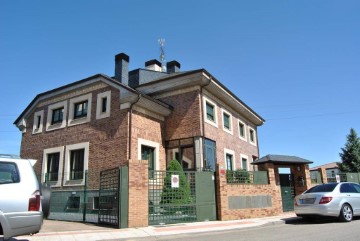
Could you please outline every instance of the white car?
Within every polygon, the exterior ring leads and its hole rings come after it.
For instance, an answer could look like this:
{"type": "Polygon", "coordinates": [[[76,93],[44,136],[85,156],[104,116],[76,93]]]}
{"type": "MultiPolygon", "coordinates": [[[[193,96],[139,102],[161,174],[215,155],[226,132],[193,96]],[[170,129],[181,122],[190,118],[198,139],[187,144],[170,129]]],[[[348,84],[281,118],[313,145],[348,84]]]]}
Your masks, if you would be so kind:
{"type": "Polygon", "coordinates": [[[2,233],[4,240],[6,240],[15,236],[38,233],[41,228],[43,220],[43,215],[41,203],[40,187],[34,172],[33,167],[37,160],[25,159],[20,159],[20,157],[0,154],[0,236],[2,233]]]}
{"type": "Polygon", "coordinates": [[[356,183],[346,182],[341,183],[330,183],[317,185],[309,189],[302,194],[295,197],[294,204],[294,211],[297,216],[309,219],[315,216],[323,216],[338,217],[341,221],[350,222],[353,218],[353,216],[360,216],[360,185],[356,183]]]}

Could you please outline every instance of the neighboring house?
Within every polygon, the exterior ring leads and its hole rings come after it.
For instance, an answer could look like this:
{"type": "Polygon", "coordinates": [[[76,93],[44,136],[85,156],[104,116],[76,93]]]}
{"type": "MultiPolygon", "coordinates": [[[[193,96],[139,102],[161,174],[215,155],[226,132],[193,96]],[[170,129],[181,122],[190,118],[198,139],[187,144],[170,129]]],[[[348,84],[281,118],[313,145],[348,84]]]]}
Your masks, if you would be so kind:
{"type": "Polygon", "coordinates": [[[340,171],[338,167],[337,162],[331,162],[333,163],[329,163],[322,165],[311,168],[310,169],[310,174],[312,179],[316,179],[317,174],[319,169],[322,168],[326,170],[326,174],[327,178],[335,178],[336,176],[340,171]]]}
{"type": "MultiPolygon", "coordinates": [[[[145,63],[145,69],[128,70],[129,56],[122,53],[115,56],[115,77],[110,77],[102,74],[98,74],[37,95],[16,120],[14,124],[22,131],[21,157],[40,160],[35,167],[36,174],[41,182],[48,181],[56,189],[71,188],[84,185],[85,171],[99,172],[103,170],[128,164],[129,160],[148,160],[149,170],[165,170],[168,162],[174,159],[179,160],[185,170],[214,170],[217,163],[225,169],[232,170],[240,169],[253,170],[251,163],[259,157],[257,127],[263,124],[264,120],[219,81],[204,69],[188,71],[180,71],[180,64],[176,61],[167,62],[167,72],[161,72],[161,63],[155,59],[145,63]]],[[[98,180],[92,178],[88,186],[98,188],[98,180]]]]}

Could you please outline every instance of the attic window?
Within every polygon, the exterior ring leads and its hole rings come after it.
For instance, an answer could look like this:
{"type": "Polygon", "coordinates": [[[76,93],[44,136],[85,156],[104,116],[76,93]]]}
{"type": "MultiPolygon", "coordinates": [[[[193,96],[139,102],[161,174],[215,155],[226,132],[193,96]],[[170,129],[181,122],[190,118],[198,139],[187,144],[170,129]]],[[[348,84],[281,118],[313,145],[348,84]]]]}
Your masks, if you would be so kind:
{"type": "Polygon", "coordinates": [[[111,100],[111,91],[107,91],[97,95],[97,102],[96,115],[96,119],[100,119],[105,118],[110,116],[111,100]]]}

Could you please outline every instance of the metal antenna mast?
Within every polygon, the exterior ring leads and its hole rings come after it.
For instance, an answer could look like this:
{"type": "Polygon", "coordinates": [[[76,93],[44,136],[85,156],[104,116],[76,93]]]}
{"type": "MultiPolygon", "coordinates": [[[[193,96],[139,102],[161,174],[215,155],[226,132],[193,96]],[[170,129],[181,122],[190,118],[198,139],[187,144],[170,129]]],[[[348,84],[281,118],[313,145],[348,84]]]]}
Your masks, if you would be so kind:
{"type": "Polygon", "coordinates": [[[162,71],[162,72],[166,72],[166,68],[165,55],[164,47],[165,43],[165,39],[160,38],[158,41],[160,46],[160,59],[162,66],[161,65],[162,71]]]}

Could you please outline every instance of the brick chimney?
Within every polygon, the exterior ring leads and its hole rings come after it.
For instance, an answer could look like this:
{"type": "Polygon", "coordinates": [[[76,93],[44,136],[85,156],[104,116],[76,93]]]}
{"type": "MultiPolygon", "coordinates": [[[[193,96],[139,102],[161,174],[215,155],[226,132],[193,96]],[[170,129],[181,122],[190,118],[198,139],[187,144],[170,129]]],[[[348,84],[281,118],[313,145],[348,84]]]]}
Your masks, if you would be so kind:
{"type": "Polygon", "coordinates": [[[120,53],[115,56],[115,79],[116,79],[120,82],[126,85],[129,85],[129,56],[124,53],[120,53]]]}
{"type": "Polygon", "coordinates": [[[168,73],[172,73],[179,72],[180,70],[180,63],[175,60],[172,61],[168,62],[167,63],[167,71],[168,73]]]}
{"type": "Polygon", "coordinates": [[[148,60],[150,61],[145,62],[145,66],[147,70],[151,70],[160,72],[162,71],[161,64],[158,60],[154,59],[152,60],[148,60]]]}

